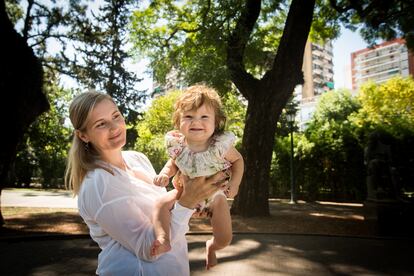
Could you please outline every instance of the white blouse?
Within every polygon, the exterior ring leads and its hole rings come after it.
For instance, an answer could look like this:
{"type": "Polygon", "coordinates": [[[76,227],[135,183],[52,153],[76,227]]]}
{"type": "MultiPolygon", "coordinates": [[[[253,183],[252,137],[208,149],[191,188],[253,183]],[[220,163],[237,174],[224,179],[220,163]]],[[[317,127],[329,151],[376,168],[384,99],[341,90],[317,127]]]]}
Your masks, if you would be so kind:
{"type": "MultiPolygon", "coordinates": [[[[165,254],[155,257],[150,256],[150,248],[155,238],[151,220],[155,202],[157,198],[166,193],[165,189],[143,181],[131,176],[119,169],[113,167],[114,175],[102,169],[95,169],[87,174],[82,184],[78,197],[78,204],[79,212],[89,228],[91,237],[99,246],[102,250],[98,257],[98,267],[96,273],[102,275],[189,275],[189,264],[187,244],[185,234],[189,229],[188,222],[194,210],[183,207],[177,203],[171,213],[171,240],[172,250],[165,254]]],[[[129,167],[136,172],[146,174],[151,180],[156,174],[148,158],[140,152],[124,151],[123,156],[124,160],[129,167]]]]}

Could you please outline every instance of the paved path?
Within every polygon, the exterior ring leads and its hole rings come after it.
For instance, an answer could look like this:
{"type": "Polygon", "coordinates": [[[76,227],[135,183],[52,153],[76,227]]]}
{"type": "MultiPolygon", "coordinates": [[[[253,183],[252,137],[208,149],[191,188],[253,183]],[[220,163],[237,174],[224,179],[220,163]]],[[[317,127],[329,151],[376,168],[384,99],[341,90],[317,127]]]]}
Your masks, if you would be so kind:
{"type": "Polygon", "coordinates": [[[24,189],[3,189],[1,196],[1,205],[7,207],[39,207],[62,208],[77,208],[77,198],[73,198],[71,191],[57,190],[46,190],[24,189]]]}
{"type": "MultiPolygon", "coordinates": [[[[277,235],[239,234],[234,237],[233,243],[218,254],[220,264],[209,271],[204,271],[204,245],[209,236],[205,235],[188,235],[191,275],[233,275],[237,276],[276,275],[414,275],[413,256],[412,251],[414,240],[383,239],[352,238],[321,236],[295,235],[277,235]]],[[[99,249],[89,238],[73,238],[71,239],[56,239],[16,241],[0,241],[0,275],[94,275],[97,263],[97,256],[99,249]]]]}
{"type": "MultiPolygon", "coordinates": [[[[414,239],[360,238],[331,236],[271,234],[264,235],[258,234],[236,234],[234,238],[232,244],[218,253],[219,265],[209,271],[204,271],[204,259],[205,241],[210,237],[206,235],[188,235],[191,275],[234,275],[238,276],[255,275],[414,275],[413,257],[414,239]]],[[[97,263],[98,247],[87,237],[66,236],[55,238],[50,236],[39,238],[0,239],[0,275],[94,275],[97,263]]],[[[76,208],[76,200],[69,192],[47,191],[37,191],[22,189],[5,189],[2,194],[2,206],[10,206],[76,208]]]]}

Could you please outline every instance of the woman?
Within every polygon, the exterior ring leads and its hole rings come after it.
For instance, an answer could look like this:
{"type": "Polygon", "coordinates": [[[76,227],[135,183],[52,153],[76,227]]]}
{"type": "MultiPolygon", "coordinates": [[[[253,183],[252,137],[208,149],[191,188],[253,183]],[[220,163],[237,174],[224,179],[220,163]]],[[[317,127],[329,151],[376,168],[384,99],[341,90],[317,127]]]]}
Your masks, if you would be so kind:
{"type": "Polygon", "coordinates": [[[208,179],[202,178],[191,180],[183,178],[184,186],[181,198],[177,202],[171,212],[171,252],[158,256],[152,256],[149,251],[155,239],[151,218],[156,200],[167,190],[152,184],[156,174],[147,157],[141,153],[121,151],[126,141],[126,127],[124,119],[110,95],[95,92],[86,92],[75,97],[70,107],[70,119],[75,129],[72,146],[69,153],[65,182],[78,197],[79,212],[89,228],[91,237],[102,248],[98,258],[97,275],[189,275],[189,265],[185,233],[189,230],[188,223],[197,203],[210,196],[219,190],[225,176],[220,173],[208,179]]]}

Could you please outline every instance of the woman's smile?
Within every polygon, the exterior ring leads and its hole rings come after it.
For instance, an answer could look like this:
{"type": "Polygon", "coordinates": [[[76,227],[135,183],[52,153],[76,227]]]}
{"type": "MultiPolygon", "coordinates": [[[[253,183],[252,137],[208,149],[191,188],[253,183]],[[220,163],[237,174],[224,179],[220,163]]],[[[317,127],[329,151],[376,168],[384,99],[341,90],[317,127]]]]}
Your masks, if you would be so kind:
{"type": "Polygon", "coordinates": [[[120,137],[122,133],[122,131],[119,131],[118,133],[114,135],[109,138],[110,140],[114,140],[120,137]]]}

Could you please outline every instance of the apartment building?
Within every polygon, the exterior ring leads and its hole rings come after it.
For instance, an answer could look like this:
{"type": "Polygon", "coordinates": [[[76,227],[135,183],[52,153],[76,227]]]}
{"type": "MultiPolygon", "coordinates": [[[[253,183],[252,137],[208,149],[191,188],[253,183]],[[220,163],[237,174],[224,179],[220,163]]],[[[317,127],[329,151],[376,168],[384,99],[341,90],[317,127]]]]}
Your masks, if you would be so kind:
{"type": "Polygon", "coordinates": [[[412,53],[407,50],[404,39],[397,39],[385,42],[375,46],[372,48],[367,48],[351,53],[352,88],[356,92],[363,83],[369,80],[373,81],[376,83],[382,83],[395,76],[398,75],[405,77],[409,75],[414,75],[414,58],[412,53]]]}
{"type": "Polygon", "coordinates": [[[300,126],[302,130],[306,127],[306,123],[310,120],[316,106],[319,96],[325,92],[334,88],[333,75],[333,61],[332,44],[330,41],[322,45],[308,41],[306,44],[304,53],[302,69],[304,76],[304,84],[301,86],[297,86],[294,93],[296,99],[299,103],[299,111],[297,116],[300,126]]]}

